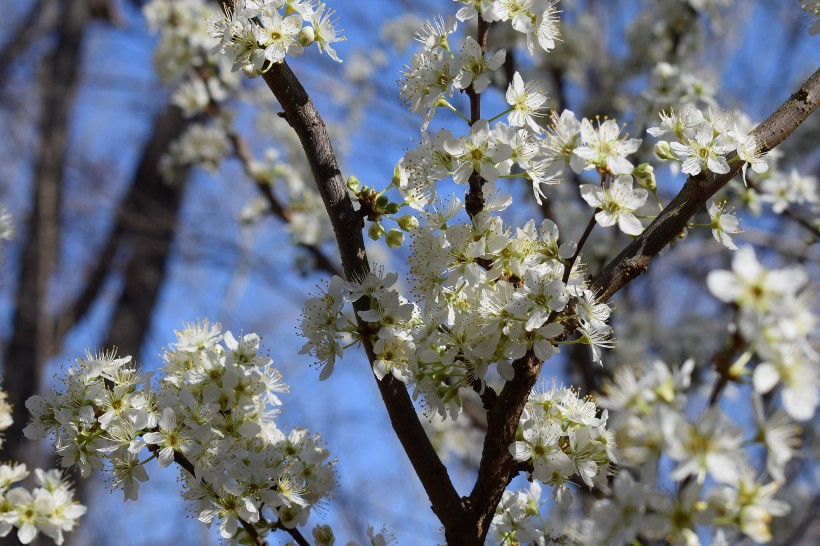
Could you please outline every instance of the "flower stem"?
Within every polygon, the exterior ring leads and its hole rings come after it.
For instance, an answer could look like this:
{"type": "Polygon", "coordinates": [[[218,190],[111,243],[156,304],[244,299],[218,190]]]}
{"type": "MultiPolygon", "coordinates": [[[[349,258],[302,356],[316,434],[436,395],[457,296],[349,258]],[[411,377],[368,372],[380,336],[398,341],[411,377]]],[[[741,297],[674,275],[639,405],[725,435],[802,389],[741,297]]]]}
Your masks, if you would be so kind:
{"type": "Polygon", "coordinates": [[[568,261],[565,267],[564,273],[561,281],[565,284],[568,282],[573,266],[592,231],[596,223],[595,215],[602,209],[596,208],[593,212],[592,216],[584,232],[577,245],[576,250],[572,257],[568,261]]]}

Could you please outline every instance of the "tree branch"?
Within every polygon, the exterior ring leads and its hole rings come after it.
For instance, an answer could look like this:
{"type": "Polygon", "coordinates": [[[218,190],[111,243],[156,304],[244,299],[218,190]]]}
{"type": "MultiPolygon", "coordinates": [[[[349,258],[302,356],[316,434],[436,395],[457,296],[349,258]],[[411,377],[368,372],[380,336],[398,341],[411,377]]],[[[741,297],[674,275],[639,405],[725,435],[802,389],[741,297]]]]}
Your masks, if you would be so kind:
{"type": "MultiPolygon", "coordinates": [[[[477,171],[473,171],[469,179],[469,189],[465,197],[465,209],[471,219],[483,210],[484,206],[484,198],[483,191],[484,179],[477,171]]],[[[476,93],[474,84],[470,84],[466,90],[470,103],[470,126],[472,126],[481,119],[481,97],[480,93],[476,93]]],[[[481,49],[481,54],[486,55],[488,34],[491,23],[485,21],[479,13],[477,28],[477,42],[481,49]]]]}
{"type": "MultiPolygon", "coordinates": [[[[271,185],[259,179],[254,174],[251,168],[253,157],[246,140],[236,130],[232,128],[228,130],[228,135],[234,147],[235,154],[242,164],[246,174],[255,184],[268,203],[272,214],[288,225],[292,220],[292,214],[291,210],[283,206],[275,194],[271,185]]],[[[332,275],[343,276],[343,272],[339,268],[317,245],[298,242],[298,246],[308,252],[314,259],[316,269],[324,271],[332,275]]]]}
{"type": "MultiPolygon", "coordinates": [[[[591,288],[600,301],[606,301],[632,280],[648,269],[649,262],[670,242],[675,239],[695,213],[701,210],[711,197],[741,171],[743,162],[731,160],[737,157],[734,153],[727,157],[732,168],[727,174],[703,173],[689,178],[683,188],[658,217],[593,279],[591,288]]],[[[798,126],[814,112],[820,102],[820,68],[786,102],[752,132],[761,146],[761,153],[765,153],[774,148],[789,136],[798,126]]]]}
{"type": "MultiPolygon", "coordinates": [[[[307,93],[286,62],[274,64],[263,78],[284,110],[288,122],[295,130],[302,144],[319,191],[329,215],[337,240],[345,276],[348,280],[363,279],[370,271],[362,234],[363,220],[354,210],[324,123],[307,93]]],[[[389,374],[377,383],[390,418],[392,426],[404,449],[430,500],[433,510],[444,526],[448,541],[457,536],[464,521],[465,510],[444,466],[421,425],[405,385],[389,374]]],[[[376,360],[372,347],[366,339],[364,345],[371,365],[376,360]]],[[[358,300],[354,306],[359,311],[365,304],[364,300],[358,300]]]]}
{"type": "Polygon", "coordinates": [[[526,355],[513,363],[514,373],[513,379],[507,382],[498,397],[494,406],[488,413],[487,419],[488,423],[477,480],[467,502],[467,507],[475,524],[472,530],[477,535],[464,539],[463,544],[483,544],[496,508],[506,487],[518,471],[508,447],[514,442],[519,420],[528,399],[530,393],[538,378],[543,363],[529,350],[526,355]]]}
{"type": "MultiPolygon", "coordinates": [[[[60,310],[56,320],[56,350],[65,336],[88,312],[96,302],[107,278],[115,266],[114,262],[125,241],[133,243],[135,247],[145,246],[143,239],[153,247],[159,246],[154,255],[164,264],[164,259],[159,256],[166,254],[174,233],[185,182],[171,186],[162,181],[158,170],[159,158],[192,121],[184,118],[177,106],[168,106],[164,112],[155,118],[152,133],[143,149],[139,162],[133,174],[128,193],[120,203],[110,232],[98,255],[96,263],[86,276],[84,286],[73,300],[60,310]]],[[[122,345],[121,340],[109,342],[105,346],[116,345],[129,354],[137,354],[142,343],[122,345]]],[[[146,294],[156,291],[161,284],[158,280],[155,291],[143,286],[140,295],[140,302],[155,301],[146,294]]],[[[149,323],[150,305],[143,320],[138,322],[140,330],[149,323]]],[[[138,253],[134,249],[124,270],[133,269],[132,262],[138,253]]],[[[140,263],[137,268],[148,268],[147,263],[140,263]]],[[[141,340],[141,335],[134,334],[134,338],[141,340]]],[[[160,265],[157,271],[162,271],[165,265],[160,265]]]]}

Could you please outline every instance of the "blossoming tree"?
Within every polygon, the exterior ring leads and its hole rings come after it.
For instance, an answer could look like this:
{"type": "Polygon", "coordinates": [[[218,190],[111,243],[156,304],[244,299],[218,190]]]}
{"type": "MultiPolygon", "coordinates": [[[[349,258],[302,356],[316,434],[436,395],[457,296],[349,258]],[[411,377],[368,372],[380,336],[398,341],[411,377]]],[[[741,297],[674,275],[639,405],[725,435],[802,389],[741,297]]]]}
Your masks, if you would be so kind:
{"type": "MultiPolygon", "coordinates": [[[[818,222],[803,215],[817,212],[816,178],[780,171],[772,152],[812,115],[820,102],[820,70],[756,125],[741,112],[722,109],[706,84],[684,68],[685,29],[722,2],[670,0],[661,4],[660,32],[670,40],[665,54],[652,62],[630,134],[614,119],[572,112],[565,94],[552,103],[539,76],[560,73],[561,39],[572,45],[584,21],[562,21],[561,5],[551,0],[460,0],[446,13],[421,24],[398,91],[421,130],[381,184],[343,176],[325,121],[288,62],[313,48],[341,63],[343,37],[331,6],[312,0],[151,0],[144,8],[149,23],[159,34],[158,54],[164,77],[175,84],[172,100],[193,122],[162,158],[162,175],[172,185],[194,164],[214,171],[230,155],[236,156],[261,195],[244,213],[247,222],[269,212],[289,224],[293,240],[328,277],[297,317],[304,353],[319,367],[317,380],[333,381],[339,360],[352,352],[366,357],[394,431],[440,524],[446,544],[727,544],[746,539],[764,543],[775,540],[772,521],[792,508],[778,493],[792,474],[803,422],[808,432],[820,398],[815,318],[809,291],[811,265],[767,264],[743,238],[733,206],[757,211],[768,202],[810,237],[820,237],[818,222]],[[710,308],[731,308],[722,327],[701,335],[711,352],[705,359],[697,347],[682,347],[680,362],[659,359],[665,352],[630,338],[633,301],[614,309],[610,300],[648,270],[689,245],[702,245],[699,227],[713,246],[733,255],[730,269],[712,268],[705,280],[710,308]],[[264,80],[278,114],[283,144],[260,160],[234,117],[233,104],[260,84],[244,78],[264,80]],[[448,438],[466,429],[473,433],[459,445],[463,463],[475,470],[468,490],[459,491],[442,459],[448,438]],[[371,260],[364,234],[406,257],[406,268],[387,272],[371,260]],[[552,364],[569,354],[579,385],[564,386],[552,364]],[[305,155],[313,185],[303,185],[293,150],[305,155]],[[728,395],[751,411],[731,412],[728,395]],[[324,243],[335,240],[340,266],[324,243]],[[660,184],[655,170],[670,174],[660,184]]],[[[310,518],[332,498],[336,462],[318,435],[301,426],[287,431],[277,418],[286,386],[255,334],[233,334],[214,322],[187,323],[164,353],[159,373],[145,372],[115,351],[89,352],[61,375],[62,387],[29,398],[28,439],[50,439],[62,467],[76,466],[83,477],[102,470],[127,500],[136,501],[150,471],[174,467],[181,474],[182,493],[200,520],[234,543],[335,544],[333,529],[310,518]]],[[[29,521],[9,510],[0,533],[18,525],[20,541],[69,529],[81,511],[72,512],[56,532],[35,509],[29,521]]],[[[372,545],[391,541],[388,531],[367,530],[372,545]]],[[[63,490],[58,476],[39,477],[47,491],[63,490]]],[[[806,14],[817,16],[818,2],[805,2],[806,14]]]]}

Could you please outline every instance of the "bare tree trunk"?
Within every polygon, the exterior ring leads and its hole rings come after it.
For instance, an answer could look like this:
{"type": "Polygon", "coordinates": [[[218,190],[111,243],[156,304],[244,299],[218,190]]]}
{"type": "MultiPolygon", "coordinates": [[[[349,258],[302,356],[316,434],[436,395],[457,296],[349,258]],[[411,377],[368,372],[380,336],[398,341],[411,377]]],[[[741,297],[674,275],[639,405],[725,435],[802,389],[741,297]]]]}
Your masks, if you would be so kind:
{"type": "MultiPolygon", "coordinates": [[[[182,118],[179,108],[170,105],[155,121],[153,132],[144,149],[129,191],[121,203],[114,225],[95,272],[88,279],[86,287],[77,302],[93,301],[95,292],[111,270],[111,258],[118,247],[130,248],[130,255],[123,269],[124,284],[109,322],[109,329],[101,346],[105,348],[116,346],[120,354],[138,355],[151,323],[159,293],[165,279],[168,254],[173,241],[186,185],[187,175],[180,176],[178,184],[170,185],[164,182],[159,172],[159,160],[174,140],[180,136],[191,121],[182,118]]],[[[77,478],[75,482],[75,494],[80,501],[87,502],[87,490],[95,482],[77,478]]],[[[85,544],[78,534],[67,534],[65,546],[81,546],[85,544]]],[[[74,305],[78,319],[90,306],[74,305]]],[[[91,533],[95,545],[103,546],[98,542],[100,534],[91,533]]]]}
{"type": "Polygon", "coordinates": [[[123,272],[124,285],[113,314],[103,347],[117,346],[121,354],[131,354],[137,356],[151,324],[151,320],[159,293],[165,278],[168,255],[173,242],[187,179],[186,175],[180,176],[177,184],[167,184],[162,178],[158,170],[159,159],[171,143],[183,132],[189,121],[183,119],[180,110],[172,105],[158,118],[152,137],[145,150],[135,175],[134,183],[122,210],[117,228],[124,231],[123,244],[131,248],[131,256],[123,272]]]}
{"type": "Polygon", "coordinates": [[[36,163],[32,211],[24,231],[26,237],[19,267],[19,277],[11,338],[3,354],[4,387],[13,406],[13,424],[6,432],[6,440],[1,454],[3,459],[27,460],[21,448],[22,430],[27,423],[26,399],[38,391],[43,366],[54,346],[54,322],[47,309],[49,284],[59,252],[60,234],[60,185],[65,165],[69,118],[79,75],[79,62],[84,30],[91,17],[86,2],[65,2],[57,28],[57,39],[53,52],[44,60],[39,148],[36,163]]]}

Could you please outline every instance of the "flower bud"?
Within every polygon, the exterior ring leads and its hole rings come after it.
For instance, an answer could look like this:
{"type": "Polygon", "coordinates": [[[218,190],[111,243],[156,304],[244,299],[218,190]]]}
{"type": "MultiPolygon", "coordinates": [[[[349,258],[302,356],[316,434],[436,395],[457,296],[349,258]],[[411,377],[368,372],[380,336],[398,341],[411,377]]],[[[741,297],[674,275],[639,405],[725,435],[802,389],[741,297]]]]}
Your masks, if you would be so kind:
{"type": "Polygon", "coordinates": [[[391,203],[388,203],[384,210],[388,214],[396,214],[400,209],[400,205],[397,203],[389,202],[391,203]]]}
{"type": "Polygon", "coordinates": [[[654,152],[659,159],[674,160],[679,160],[678,156],[673,152],[669,143],[665,141],[659,141],[654,148],[654,152]]]}
{"type": "Polygon", "coordinates": [[[388,197],[384,195],[382,195],[377,198],[375,205],[378,210],[384,210],[388,205],[390,201],[388,197]]]}
{"type": "Polygon", "coordinates": [[[349,176],[346,183],[349,189],[355,192],[357,192],[359,188],[359,181],[356,176],[349,176]]]}
{"type": "Polygon", "coordinates": [[[403,168],[401,159],[395,166],[391,184],[397,187],[401,188],[406,186],[408,181],[406,173],[403,168]]]}
{"type": "Polygon", "coordinates": [[[334,544],[335,538],[331,527],[328,525],[321,524],[323,525],[317,525],[313,530],[313,535],[315,543],[320,544],[334,544]]]}
{"type": "Polygon", "coordinates": [[[375,222],[370,225],[368,231],[368,235],[372,240],[376,241],[380,239],[385,233],[384,229],[379,222],[375,222]]]}
{"type": "Polygon", "coordinates": [[[259,71],[255,68],[253,64],[247,64],[242,66],[241,70],[244,75],[249,78],[255,78],[261,75],[259,71]]]}
{"type": "Polygon", "coordinates": [[[639,185],[651,191],[655,191],[656,187],[656,180],[653,166],[648,163],[643,163],[634,168],[633,174],[639,185]]]}
{"type": "Polygon", "coordinates": [[[403,244],[404,238],[404,233],[397,229],[390,229],[387,233],[386,237],[386,241],[389,247],[394,248],[398,248],[403,244]]]}
{"type": "Polygon", "coordinates": [[[419,222],[417,218],[411,215],[406,215],[398,218],[398,224],[401,229],[408,232],[413,230],[419,227],[419,222]]]}
{"type": "Polygon", "coordinates": [[[298,43],[304,47],[311,45],[315,40],[315,34],[314,30],[312,26],[303,26],[298,37],[298,43]]]}

